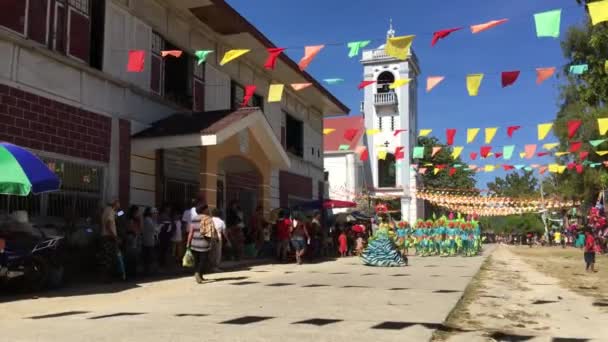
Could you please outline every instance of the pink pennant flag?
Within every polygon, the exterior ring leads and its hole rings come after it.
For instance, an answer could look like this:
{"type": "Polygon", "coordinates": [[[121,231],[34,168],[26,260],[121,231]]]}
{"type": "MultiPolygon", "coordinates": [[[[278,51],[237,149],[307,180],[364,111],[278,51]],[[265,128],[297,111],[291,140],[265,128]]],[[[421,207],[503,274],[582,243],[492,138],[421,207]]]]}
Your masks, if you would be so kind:
{"type": "Polygon", "coordinates": [[[551,67],[547,68],[538,68],[536,69],[537,77],[536,83],[539,85],[549,78],[553,75],[555,71],[555,67],[551,67]]]}
{"type": "Polygon", "coordinates": [[[513,138],[512,137],[515,131],[519,130],[522,127],[520,126],[509,126],[507,129],[507,134],[509,138],[513,138]]]}
{"type": "Polygon", "coordinates": [[[581,151],[580,153],[579,151],[579,156],[580,160],[586,160],[589,154],[589,152],[587,151],[581,151]]]}
{"type": "Polygon", "coordinates": [[[408,130],[404,129],[398,129],[394,131],[394,136],[396,136],[403,132],[405,132],[408,130]]]}
{"type": "Polygon", "coordinates": [[[576,172],[580,174],[582,174],[584,170],[583,167],[583,165],[581,164],[577,164],[576,167],[576,172]]]}
{"type": "Polygon", "coordinates": [[[326,45],[319,45],[315,46],[306,46],[305,49],[304,57],[300,60],[299,65],[300,70],[302,71],[306,69],[315,57],[325,46],[326,45]]]}
{"type": "Polygon", "coordinates": [[[501,77],[501,83],[503,88],[504,88],[511,85],[515,83],[518,78],[520,74],[520,71],[505,71],[507,72],[502,72],[501,77]]]}
{"type": "Polygon", "coordinates": [[[567,169],[570,170],[574,169],[576,167],[576,163],[572,162],[571,162],[567,164],[567,169]]]}
{"type": "Polygon", "coordinates": [[[581,126],[582,122],[581,120],[571,120],[567,122],[568,134],[568,138],[571,139],[573,138],[580,126],[581,126]]]}
{"type": "Polygon", "coordinates": [[[441,76],[428,76],[427,79],[426,91],[429,92],[441,82],[443,81],[445,77],[441,76]]]}
{"type": "Polygon", "coordinates": [[[546,173],[546,172],[548,168],[547,166],[541,166],[539,169],[539,173],[542,174],[546,173]]]}
{"type": "Polygon", "coordinates": [[[358,89],[360,90],[372,84],[376,83],[376,81],[363,81],[358,85],[358,89]]]}
{"type": "Polygon", "coordinates": [[[278,58],[280,54],[284,52],[285,48],[268,48],[267,50],[269,54],[265,63],[264,68],[269,70],[273,70],[275,69],[276,61],[278,58]]]}
{"type": "Polygon", "coordinates": [[[427,168],[419,168],[418,173],[421,174],[426,174],[427,170],[427,168]]]}
{"type": "Polygon", "coordinates": [[[144,68],[145,58],[145,51],[143,50],[130,50],[128,54],[128,59],[127,72],[143,72],[144,68]]]}
{"type": "Polygon", "coordinates": [[[470,159],[472,160],[476,160],[478,155],[476,152],[471,152],[470,155],[470,159]]]}
{"type": "Polygon", "coordinates": [[[525,145],[525,157],[528,159],[532,159],[534,156],[536,151],[537,145],[535,144],[528,144],[530,145],[525,145]]]}
{"type": "Polygon", "coordinates": [[[433,147],[432,152],[431,158],[432,157],[434,157],[437,153],[441,151],[442,148],[440,147],[433,147]]]}
{"type": "Polygon", "coordinates": [[[293,83],[295,84],[291,84],[291,86],[295,91],[299,91],[309,87],[312,86],[312,83],[293,83]]]}
{"type": "Polygon", "coordinates": [[[470,27],[473,34],[477,34],[478,33],[492,28],[507,22],[509,20],[507,19],[501,19],[499,20],[494,20],[484,23],[476,25],[473,25],[470,27]]]}
{"type": "Polygon", "coordinates": [[[178,58],[182,56],[183,51],[179,50],[165,50],[160,52],[162,57],[171,56],[178,58]]]}
{"type": "Polygon", "coordinates": [[[245,93],[243,101],[241,105],[241,107],[246,107],[248,104],[251,98],[255,93],[256,87],[255,85],[249,85],[245,86],[245,93]]]}
{"type": "Polygon", "coordinates": [[[464,29],[461,27],[457,27],[459,28],[454,28],[446,29],[434,32],[431,44],[431,46],[435,46],[436,43],[441,39],[443,39],[447,37],[452,33],[464,29]]]}

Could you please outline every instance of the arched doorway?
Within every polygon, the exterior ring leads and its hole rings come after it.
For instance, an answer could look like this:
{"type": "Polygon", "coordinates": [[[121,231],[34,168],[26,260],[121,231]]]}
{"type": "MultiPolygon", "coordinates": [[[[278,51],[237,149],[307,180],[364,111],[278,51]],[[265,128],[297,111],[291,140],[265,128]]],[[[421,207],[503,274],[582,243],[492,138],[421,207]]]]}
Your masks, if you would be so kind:
{"type": "Polygon", "coordinates": [[[378,160],[378,188],[392,188],[396,187],[396,162],[394,154],[387,153],[385,160],[378,160]]]}
{"type": "Polygon", "coordinates": [[[260,172],[254,163],[243,157],[237,156],[229,156],[220,161],[218,167],[217,194],[217,201],[216,205],[222,212],[225,218],[227,207],[233,201],[237,201],[241,207],[246,221],[253,215],[258,204],[263,203],[263,178],[260,172]]]}
{"type": "Polygon", "coordinates": [[[380,74],[377,79],[377,92],[379,93],[383,93],[394,92],[394,90],[390,89],[390,85],[395,82],[395,77],[392,72],[386,71],[385,71],[381,73],[380,74]]]}

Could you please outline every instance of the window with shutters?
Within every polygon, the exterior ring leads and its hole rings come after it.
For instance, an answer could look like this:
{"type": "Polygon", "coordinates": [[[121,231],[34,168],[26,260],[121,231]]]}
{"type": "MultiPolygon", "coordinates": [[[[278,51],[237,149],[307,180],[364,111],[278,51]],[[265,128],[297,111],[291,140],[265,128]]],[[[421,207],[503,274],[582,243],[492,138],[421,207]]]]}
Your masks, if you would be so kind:
{"type": "Polygon", "coordinates": [[[164,50],[164,38],[157,33],[153,32],[151,41],[151,67],[150,88],[153,92],[159,95],[163,94],[164,63],[163,59],[161,55],[161,51],[164,50]]]}
{"type": "Polygon", "coordinates": [[[383,118],[382,117],[378,117],[378,126],[379,130],[382,130],[383,126],[382,128],[382,122],[383,118]]]}
{"type": "Polygon", "coordinates": [[[27,2],[23,0],[2,0],[2,9],[0,12],[0,25],[13,31],[23,36],[27,33],[25,31],[27,20],[27,2]]]}
{"type": "Polygon", "coordinates": [[[286,128],[285,139],[286,143],[285,144],[287,151],[299,157],[303,157],[303,139],[304,135],[303,130],[303,122],[286,113],[285,114],[286,128]]]}
{"type": "Polygon", "coordinates": [[[395,129],[395,116],[391,116],[391,131],[394,131],[395,129]]]}
{"type": "MultiPolygon", "coordinates": [[[[169,56],[163,59],[164,63],[164,73],[163,71],[164,84],[163,88],[165,98],[172,101],[185,108],[189,109],[193,109],[193,81],[194,67],[193,58],[185,52],[183,52],[180,58],[171,57],[169,56]]],[[[164,41],[164,50],[183,50],[165,41],[164,41]]]]}

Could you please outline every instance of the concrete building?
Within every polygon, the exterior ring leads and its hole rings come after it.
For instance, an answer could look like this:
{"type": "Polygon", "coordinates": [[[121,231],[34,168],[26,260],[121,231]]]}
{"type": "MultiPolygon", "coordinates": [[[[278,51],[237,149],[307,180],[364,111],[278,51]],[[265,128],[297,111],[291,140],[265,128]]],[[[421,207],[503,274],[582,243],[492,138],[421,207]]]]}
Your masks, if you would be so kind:
{"type": "Polygon", "coordinates": [[[0,139],[29,148],[38,154],[63,178],[62,191],[22,199],[0,197],[0,210],[7,206],[30,210],[30,216],[63,217],[69,215],[92,216],[101,203],[119,197],[122,203],[149,206],[170,202],[181,205],[202,192],[210,205],[223,208],[231,200],[238,200],[247,214],[260,202],[267,209],[319,198],[323,194],[322,121],[324,116],[348,113],[348,108],[284,54],[280,57],[274,71],[265,70],[266,49],[275,45],[223,0],[2,0],[0,7],[0,139]],[[287,86],[281,103],[269,103],[265,100],[270,83],[312,83],[311,87],[298,93],[287,86]],[[146,51],[144,72],[130,74],[126,69],[129,51],[134,49],[146,51]],[[239,48],[252,49],[250,53],[222,67],[219,62],[226,51],[239,48]],[[245,109],[239,109],[246,85],[257,85],[256,94],[245,109]],[[197,50],[214,50],[205,63],[199,66],[193,53],[197,50]],[[161,57],[161,50],[183,50],[181,58],[161,57]]]}

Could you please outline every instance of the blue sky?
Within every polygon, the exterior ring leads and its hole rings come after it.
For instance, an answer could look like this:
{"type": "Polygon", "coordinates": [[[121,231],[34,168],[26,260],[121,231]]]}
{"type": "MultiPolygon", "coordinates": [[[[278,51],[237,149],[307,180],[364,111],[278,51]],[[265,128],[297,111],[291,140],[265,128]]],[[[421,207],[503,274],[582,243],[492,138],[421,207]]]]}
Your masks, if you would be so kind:
{"type": "MultiPolygon", "coordinates": [[[[585,19],[585,9],[576,5],[574,0],[427,0],[423,1],[403,0],[313,0],[303,1],[281,0],[229,0],[230,4],[269,37],[276,45],[291,47],[374,39],[373,46],[379,46],[386,34],[391,16],[398,35],[415,34],[414,49],[419,59],[422,73],[419,79],[419,128],[434,129],[433,133],[445,142],[445,128],[458,129],[455,145],[464,145],[463,159],[469,163],[469,152],[478,151],[483,141],[483,127],[500,127],[491,145],[500,151],[504,145],[516,144],[516,154],[529,144],[555,142],[555,138],[550,136],[542,142],[537,141],[537,124],[552,121],[557,109],[559,79],[554,78],[537,87],[535,68],[555,66],[560,69],[565,63],[559,44],[569,26],[581,24],[585,19]],[[562,8],[561,39],[536,38],[533,13],[562,8]],[[486,73],[478,97],[468,97],[464,79],[468,73],[486,73]],[[471,34],[468,26],[508,17],[508,23],[475,35],[471,34]],[[522,70],[516,85],[503,89],[500,84],[500,71],[522,70]],[[455,33],[431,48],[430,43],[434,31],[461,26],[466,29],[455,33]],[[426,76],[446,76],[445,80],[430,93],[425,92],[426,76]],[[466,130],[469,126],[482,128],[475,144],[466,145],[466,130]],[[506,136],[506,126],[522,125],[512,140],[506,136]]],[[[326,87],[351,108],[351,114],[358,114],[363,93],[355,88],[362,79],[363,70],[358,58],[348,59],[346,46],[328,46],[320,53],[307,70],[318,79],[331,78],[344,78],[346,83],[326,87]]],[[[546,164],[552,161],[552,157],[537,158],[531,161],[514,156],[510,164],[546,164]]],[[[485,188],[487,182],[505,173],[478,173],[478,188],[485,188]]],[[[296,48],[286,51],[296,62],[302,57],[303,49],[296,48]]],[[[503,163],[502,159],[489,159],[479,164],[490,162],[503,163]]]]}

